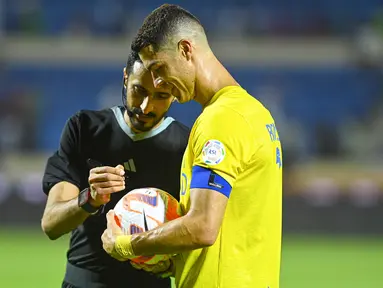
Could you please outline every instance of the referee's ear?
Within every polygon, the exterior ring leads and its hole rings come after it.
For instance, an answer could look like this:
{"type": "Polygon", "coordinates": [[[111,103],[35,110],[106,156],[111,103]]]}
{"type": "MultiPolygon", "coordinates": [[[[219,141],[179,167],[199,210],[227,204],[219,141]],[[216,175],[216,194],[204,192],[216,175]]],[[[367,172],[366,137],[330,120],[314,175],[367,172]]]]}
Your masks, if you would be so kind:
{"type": "Polygon", "coordinates": [[[123,69],[123,75],[124,85],[126,89],[127,87],[128,76],[127,71],[125,66],[123,69]]]}

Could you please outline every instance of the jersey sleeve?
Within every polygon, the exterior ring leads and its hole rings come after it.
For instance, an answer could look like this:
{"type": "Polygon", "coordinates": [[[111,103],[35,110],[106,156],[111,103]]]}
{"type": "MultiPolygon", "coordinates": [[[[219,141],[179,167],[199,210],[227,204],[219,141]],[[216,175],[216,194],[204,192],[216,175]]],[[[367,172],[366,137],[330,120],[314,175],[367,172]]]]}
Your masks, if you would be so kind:
{"type": "Polygon", "coordinates": [[[215,190],[229,197],[232,188],[239,174],[250,159],[253,152],[249,147],[255,147],[248,144],[253,142],[249,126],[242,116],[234,112],[221,111],[207,117],[203,118],[196,125],[192,135],[191,141],[194,157],[191,184],[190,188],[205,188],[215,190]]]}
{"type": "Polygon", "coordinates": [[[81,177],[79,169],[81,160],[80,145],[80,126],[79,113],[69,118],[62,132],[60,140],[59,148],[48,160],[46,165],[42,184],[44,193],[48,194],[51,188],[56,184],[63,181],[69,182],[80,188],[81,177]]]}

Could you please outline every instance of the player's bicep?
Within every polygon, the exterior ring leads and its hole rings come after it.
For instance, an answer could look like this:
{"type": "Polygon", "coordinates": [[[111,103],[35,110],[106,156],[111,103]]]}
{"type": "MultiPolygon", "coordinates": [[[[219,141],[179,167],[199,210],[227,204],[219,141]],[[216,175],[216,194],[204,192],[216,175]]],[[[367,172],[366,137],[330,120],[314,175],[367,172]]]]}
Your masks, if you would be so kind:
{"type": "Polygon", "coordinates": [[[205,238],[205,243],[212,245],[215,241],[218,235],[224,216],[228,200],[228,197],[214,190],[206,189],[195,188],[190,190],[190,201],[191,205],[188,214],[190,217],[194,218],[200,227],[201,234],[203,234],[205,238]]]}
{"type": "Polygon", "coordinates": [[[208,168],[200,166],[193,166],[192,177],[190,185],[190,201],[191,205],[188,213],[196,222],[200,223],[202,230],[198,230],[204,239],[202,242],[210,245],[214,244],[219,232],[225,212],[226,206],[232,188],[229,182],[223,177],[208,168]]]}

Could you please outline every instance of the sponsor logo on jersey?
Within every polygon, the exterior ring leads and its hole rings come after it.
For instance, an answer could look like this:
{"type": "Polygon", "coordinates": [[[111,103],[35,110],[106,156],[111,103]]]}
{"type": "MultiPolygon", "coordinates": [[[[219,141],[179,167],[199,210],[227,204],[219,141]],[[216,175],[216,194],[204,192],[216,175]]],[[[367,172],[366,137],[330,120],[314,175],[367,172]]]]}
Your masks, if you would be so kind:
{"type": "Polygon", "coordinates": [[[133,159],[130,159],[126,162],[124,162],[124,167],[126,171],[135,172],[136,172],[136,169],[135,164],[133,159]]]}

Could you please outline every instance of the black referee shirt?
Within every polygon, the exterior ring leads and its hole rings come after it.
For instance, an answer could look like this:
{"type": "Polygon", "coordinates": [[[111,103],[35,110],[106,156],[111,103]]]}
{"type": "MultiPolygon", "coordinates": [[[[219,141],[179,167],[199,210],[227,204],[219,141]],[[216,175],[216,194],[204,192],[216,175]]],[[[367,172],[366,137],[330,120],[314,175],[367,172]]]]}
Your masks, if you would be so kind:
{"type": "Polygon", "coordinates": [[[99,111],[82,110],[68,120],[62,134],[59,149],[48,159],[43,180],[43,191],[48,194],[52,186],[61,181],[66,181],[75,185],[81,190],[88,187],[89,168],[87,164],[87,159],[91,158],[104,165],[114,167],[120,164],[124,165],[127,178],[125,191],[112,194],[109,202],[101,215],[88,217],[83,224],[72,231],[69,248],[67,255],[68,264],[64,281],[68,282],[77,288],[136,287],[170,287],[170,279],[159,279],[146,272],[136,270],[127,262],[120,262],[110,257],[102,248],[101,236],[106,227],[106,219],[105,215],[127,192],[137,188],[150,187],[156,187],[168,192],[178,199],[180,186],[179,176],[183,154],[188,142],[189,129],[169,116],[157,127],[150,131],[138,134],[134,134],[123,118],[125,108],[116,106],[112,108],[99,111]]]}

